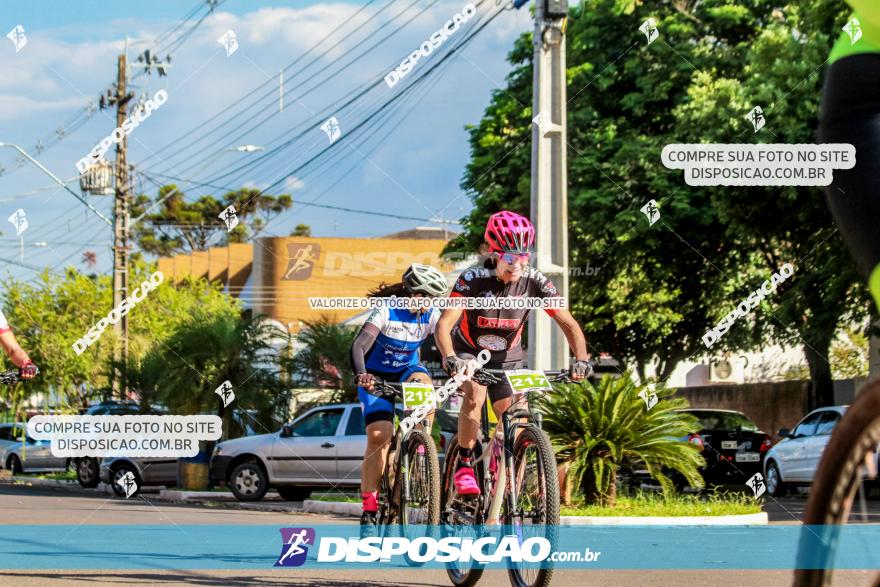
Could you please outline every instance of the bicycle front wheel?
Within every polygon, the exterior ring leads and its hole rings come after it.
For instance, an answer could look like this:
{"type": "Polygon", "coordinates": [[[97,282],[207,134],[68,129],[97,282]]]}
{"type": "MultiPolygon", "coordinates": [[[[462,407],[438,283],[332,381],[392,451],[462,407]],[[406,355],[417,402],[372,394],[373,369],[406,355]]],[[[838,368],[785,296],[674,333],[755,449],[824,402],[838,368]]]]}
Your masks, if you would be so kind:
{"type": "Polygon", "coordinates": [[[420,425],[410,432],[405,443],[407,448],[405,461],[402,454],[399,462],[400,468],[397,478],[402,487],[397,495],[400,499],[399,518],[401,529],[408,537],[414,532],[423,536],[427,535],[424,530],[412,526],[429,525],[436,528],[440,520],[440,476],[438,456],[433,439],[420,425]]]}
{"type": "MultiPolygon", "coordinates": [[[[811,489],[801,532],[794,583],[795,587],[817,587],[831,584],[835,557],[842,524],[857,520],[860,512],[865,519],[867,509],[865,499],[870,481],[877,478],[878,458],[877,449],[880,442],[880,381],[875,381],[860,392],[834,430],[824,452],[811,489]],[[854,512],[854,506],[858,496],[860,505],[854,512]]],[[[873,583],[880,586],[880,577],[873,583]]]]}
{"type": "MultiPolygon", "coordinates": [[[[514,446],[513,459],[513,476],[515,500],[512,511],[508,511],[505,521],[511,533],[518,536],[520,544],[531,538],[542,537],[549,541],[552,551],[556,550],[558,526],[560,521],[560,499],[555,454],[547,434],[534,425],[528,425],[521,430],[514,446]]],[[[538,568],[511,562],[508,571],[511,583],[517,587],[545,587],[550,584],[553,568],[548,559],[538,568]]]]}

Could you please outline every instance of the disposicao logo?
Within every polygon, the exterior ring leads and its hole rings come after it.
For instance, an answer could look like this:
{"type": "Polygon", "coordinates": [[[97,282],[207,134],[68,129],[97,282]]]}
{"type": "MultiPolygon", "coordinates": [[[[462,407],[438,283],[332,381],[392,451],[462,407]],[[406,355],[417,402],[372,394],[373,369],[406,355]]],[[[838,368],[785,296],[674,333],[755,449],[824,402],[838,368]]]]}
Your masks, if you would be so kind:
{"type": "Polygon", "coordinates": [[[280,532],[282,537],[282,548],[278,559],[273,566],[278,567],[296,567],[301,566],[305,563],[308,553],[308,546],[315,545],[315,538],[316,534],[314,528],[280,528],[280,532]]]}

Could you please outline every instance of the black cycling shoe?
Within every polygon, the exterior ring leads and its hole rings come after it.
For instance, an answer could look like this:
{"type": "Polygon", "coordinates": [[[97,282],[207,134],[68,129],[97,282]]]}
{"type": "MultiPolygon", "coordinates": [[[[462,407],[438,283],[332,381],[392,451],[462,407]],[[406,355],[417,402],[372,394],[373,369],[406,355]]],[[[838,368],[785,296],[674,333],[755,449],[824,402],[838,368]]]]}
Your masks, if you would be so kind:
{"type": "Polygon", "coordinates": [[[378,524],[376,512],[363,511],[360,522],[360,538],[362,539],[370,537],[374,537],[378,535],[377,526],[378,524]]]}

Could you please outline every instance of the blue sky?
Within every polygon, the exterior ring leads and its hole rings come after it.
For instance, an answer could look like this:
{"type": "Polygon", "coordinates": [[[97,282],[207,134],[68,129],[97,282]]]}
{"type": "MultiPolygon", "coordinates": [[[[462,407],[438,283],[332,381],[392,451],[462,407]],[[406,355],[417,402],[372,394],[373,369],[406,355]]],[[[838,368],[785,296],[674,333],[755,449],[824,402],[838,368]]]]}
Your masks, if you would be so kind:
{"type": "MultiPolygon", "coordinates": [[[[300,174],[287,173],[325,148],[330,140],[319,129],[335,101],[386,72],[438,30],[466,2],[439,0],[420,14],[431,0],[396,0],[370,21],[389,0],[366,3],[324,2],[253,2],[226,0],[172,55],[172,70],[167,78],[142,75],[131,82],[136,92],[147,97],[164,88],[169,100],[129,135],[129,162],[154,178],[172,176],[219,186],[214,188],[178,183],[190,197],[223,193],[221,187],[266,186],[278,180],[296,201],[374,210],[408,216],[459,218],[471,207],[459,185],[469,153],[465,125],[478,122],[493,90],[501,87],[510,67],[504,60],[516,36],[533,26],[527,9],[503,12],[436,76],[394,110],[370,132],[368,144],[340,143],[323,167],[309,166],[300,174]],[[272,146],[300,127],[307,129],[295,146],[247,172],[226,173],[260,155],[227,150],[243,144],[272,146]],[[319,48],[285,74],[285,90],[295,89],[298,100],[288,96],[283,112],[277,112],[277,72],[323,40],[319,48]],[[228,30],[234,30],[240,47],[229,58],[216,40],[228,30]],[[219,118],[215,115],[244,95],[248,96],[240,114],[219,118]],[[392,38],[369,51],[364,50],[410,17],[416,17],[392,38]],[[362,59],[334,77],[333,59],[342,63],[363,51],[362,59]],[[264,123],[254,128],[244,122],[258,112],[264,123]],[[213,135],[211,124],[229,121],[213,135]],[[267,87],[255,93],[254,88],[269,80],[267,87]],[[340,31],[325,41],[334,28],[342,26],[340,31]]],[[[76,177],[75,163],[116,126],[112,110],[99,111],[59,141],[49,140],[42,154],[32,150],[38,139],[49,136],[115,81],[116,56],[129,36],[129,61],[199,4],[194,0],[139,2],[51,1],[2,2],[0,57],[0,141],[20,144],[65,181],[76,177]],[[4,34],[20,23],[29,41],[18,53],[4,34]]],[[[111,229],[31,164],[14,170],[16,152],[0,148],[0,227],[3,259],[19,259],[19,240],[7,218],[20,207],[30,222],[24,234],[24,263],[34,267],[81,266],[83,251],[96,251],[100,272],[111,269],[111,229]]],[[[292,210],[273,220],[266,234],[287,235],[297,223],[311,224],[314,236],[376,236],[425,224],[416,220],[398,220],[295,205],[292,210]]],[[[403,81],[392,89],[382,84],[336,115],[343,133],[406,85],[403,81]]],[[[113,198],[88,195],[89,201],[109,217],[113,198]]],[[[20,278],[31,279],[35,271],[0,262],[4,270],[20,278]]],[[[434,55],[421,59],[408,77],[432,66],[434,55]]],[[[485,0],[476,17],[497,11],[494,0],[485,0]]],[[[138,187],[153,195],[156,187],[142,179],[138,187]]]]}

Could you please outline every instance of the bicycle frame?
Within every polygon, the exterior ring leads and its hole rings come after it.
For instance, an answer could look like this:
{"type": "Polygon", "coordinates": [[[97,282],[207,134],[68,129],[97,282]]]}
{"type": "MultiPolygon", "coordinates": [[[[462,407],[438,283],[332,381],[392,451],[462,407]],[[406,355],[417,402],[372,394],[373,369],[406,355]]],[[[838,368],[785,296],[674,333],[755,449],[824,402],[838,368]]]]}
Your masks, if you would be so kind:
{"type": "Polygon", "coordinates": [[[484,487],[488,488],[486,502],[488,506],[483,513],[486,523],[490,525],[497,524],[500,519],[503,505],[507,503],[507,511],[511,516],[514,511],[517,499],[514,478],[513,448],[518,429],[533,426],[540,428],[540,417],[534,417],[530,410],[519,407],[527,397],[528,392],[520,394],[520,399],[515,399],[510,408],[503,413],[501,419],[495,426],[490,438],[489,433],[489,404],[484,401],[481,417],[481,433],[484,440],[477,439],[481,449],[481,455],[474,461],[474,465],[480,463],[484,464],[484,487]]]}

